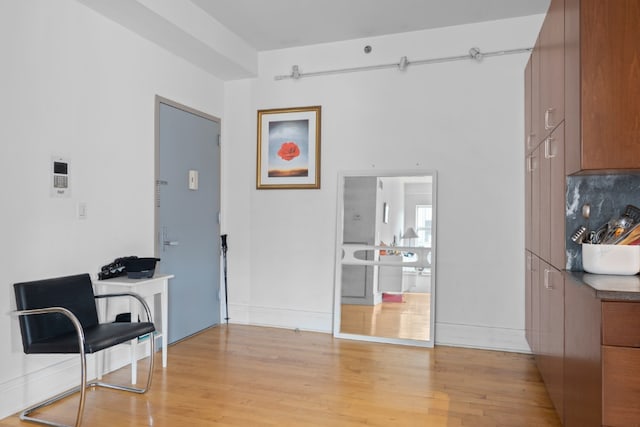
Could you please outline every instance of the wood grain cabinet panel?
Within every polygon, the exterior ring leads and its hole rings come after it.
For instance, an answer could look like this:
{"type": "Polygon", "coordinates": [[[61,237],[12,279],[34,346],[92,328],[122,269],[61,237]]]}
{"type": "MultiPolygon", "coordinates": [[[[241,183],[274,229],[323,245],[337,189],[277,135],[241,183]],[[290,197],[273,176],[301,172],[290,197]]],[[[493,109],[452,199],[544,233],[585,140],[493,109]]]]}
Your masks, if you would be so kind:
{"type": "Polygon", "coordinates": [[[545,141],[545,158],[549,165],[549,225],[548,229],[549,235],[549,263],[556,268],[560,270],[564,269],[566,264],[565,240],[566,202],[565,155],[564,132],[564,121],[551,134],[545,141]]]}
{"type": "Polygon", "coordinates": [[[583,171],[598,170],[617,170],[640,169],[640,69],[640,0],[566,0],[565,21],[565,101],[567,127],[567,173],[571,174],[583,171]]]}
{"type": "Polygon", "coordinates": [[[540,117],[539,130],[540,134],[546,136],[565,119],[564,104],[564,17],[565,0],[552,0],[549,9],[542,26],[539,38],[540,65],[540,102],[539,111],[540,117]]]}
{"type": "Polygon", "coordinates": [[[602,415],[602,376],[601,353],[601,300],[595,297],[595,292],[591,287],[576,282],[569,277],[565,282],[565,342],[564,365],[564,427],[596,427],[601,425],[602,415]]]}
{"type": "Polygon", "coordinates": [[[640,303],[617,301],[606,301],[602,303],[602,316],[603,320],[602,335],[602,343],[604,345],[640,348],[640,303]]]}
{"type": "Polygon", "coordinates": [[[530,56],[525,70],[525,153],[529,154],[539,145],[545,134],[541,127],[541,117],[540,94],[541,90],[540,85],[540,61],[539,42],[537,42],[530,56]]]}
{"type": "Polygon", "coordinates": [[[537,356],[538,366],[550,397],[561,419],[563,415],[564,370],[564,280],[561,272],[544,261],[540,261],[539,274],[539,299],[540,303],[539,310],[540,314],[539,349],[537,356]]]}
{"type": "Polygon", "coordinates": [[[533,338],[532,334],[533,328],[532,303],[532,274],[533,256],[529,251],[525,251],[525,337],[531,350],[533,351],[533,338]]]}
{"type": "Polygon", "coordinates": [[[590,172],[640,170],[640,11],[640,0],[552,0],[525,72],[525,240],[527,268],[525,274],[526,305],[525,309],[526,335],[551,398],[566,426],[640,426],[640,302],[601,301],[587,285],[565,281],[560,270],[565,268],[565,231],[566,175],[590,172]]]}
{"type": "Polygon", "coordinates": [[[602,346],[603,366],[603,425],[614,427],[640,426],[640,348],[602,346]]]}

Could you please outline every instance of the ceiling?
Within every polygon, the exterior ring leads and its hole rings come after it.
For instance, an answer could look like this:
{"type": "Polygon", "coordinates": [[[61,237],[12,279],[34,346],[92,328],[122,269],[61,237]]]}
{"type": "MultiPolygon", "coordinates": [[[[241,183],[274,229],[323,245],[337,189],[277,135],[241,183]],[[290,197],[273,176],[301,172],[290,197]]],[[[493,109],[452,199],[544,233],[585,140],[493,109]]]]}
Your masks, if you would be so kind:
{"type": "Polygon", "coordinates": [[[224,81],[257,76],[257,52],[400,33],[545,13],[551,0],[76,0],[107,18],[121,25],[224,81]]]}
{"type": "Polygon", "coordinates": [[[354,39],[442,27],[546,13],[550,0],[266,0],[190,0],[197,6],[259,51],[269,50],[354,39]]]}

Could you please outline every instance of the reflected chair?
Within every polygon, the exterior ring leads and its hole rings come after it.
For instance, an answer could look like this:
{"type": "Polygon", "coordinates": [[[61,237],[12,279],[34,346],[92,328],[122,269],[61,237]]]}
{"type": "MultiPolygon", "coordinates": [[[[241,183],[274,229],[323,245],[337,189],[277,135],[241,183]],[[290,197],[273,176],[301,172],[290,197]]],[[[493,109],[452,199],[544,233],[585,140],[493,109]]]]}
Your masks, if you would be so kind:
{"type": "Polygon", "coordinates": [[[143,298],[133,293],[123,293],[100,295],[95,295],[89,274],[76,275],[14,284],[17,311],[13,312],[19,319],[24,352],[28,354],[80,354],[80,385],[24,410],[20,415],[20,419],[47,425],[65,427],[65,425],[30,416],[30,414],[79,391],[80,396],[75,425],[80,427],[84,409],[87,388],[97,386],[143,394],[150,388],[154,363],[155,342],[154,335],[155,328],[152,322],[149,308],[143,298]],[[86,354],[94,353],[148,335],[150,339],[150,357],[148,377],[144,388],[105,383],[98,381],[87,383],[87,369],[86,354]],[[146,322],[127,322],[99,323],[96,304],[98,298],[131,297],[137,299],[143,307],[146,315],[146,322]]]}

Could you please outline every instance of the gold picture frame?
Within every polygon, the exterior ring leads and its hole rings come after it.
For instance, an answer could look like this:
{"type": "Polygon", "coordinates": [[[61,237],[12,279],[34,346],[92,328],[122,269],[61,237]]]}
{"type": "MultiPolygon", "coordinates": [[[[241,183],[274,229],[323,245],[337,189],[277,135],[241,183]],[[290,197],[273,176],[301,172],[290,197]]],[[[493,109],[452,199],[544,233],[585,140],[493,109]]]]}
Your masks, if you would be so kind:
{"type": "Polygon", "coordinates": [[[319,189],[321,173],[321,106],[258,110],[257,168],[256,189],[319,189]]]}

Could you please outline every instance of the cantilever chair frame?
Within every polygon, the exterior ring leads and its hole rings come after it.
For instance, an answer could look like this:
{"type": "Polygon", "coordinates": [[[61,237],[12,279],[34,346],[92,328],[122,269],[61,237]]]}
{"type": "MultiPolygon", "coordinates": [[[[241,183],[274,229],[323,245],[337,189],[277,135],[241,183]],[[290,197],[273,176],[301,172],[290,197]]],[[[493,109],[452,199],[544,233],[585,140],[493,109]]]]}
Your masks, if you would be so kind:
{"type": "MultiPolygon", "coordinates": [[[[80,395],[79,404],[74,427],[80,427],[82,420],[86,396],[87,387],[101,387],[143,394],[150,389],[154,364],[155,342],[155,332],[150,332],[150,361],[146,384],[143,388],[107,383],[98,380],[87,383],[87,368],[84,331],[80,321],[70,310],[63,307],[47,307],[37,309],[17,310],[12,313],[17,316],[24,316],[57,313],[65,315],[72,323],[78,338],[79,351],[81,364],[81,381],[80,385],[59,394],[45,401],[29,407],[20,413],[20,420],[28,421],[55,427],[70,427],[70,426],[30,416],[31,413],[50,405],[79,391],[80,395]]],[[[94,295],[95,299],[118,297],[132,297],[138,300],[144,309],[147,320],[151,323],[152,319],[148,304],[140,295],[130,292],[94,295]]]]}

